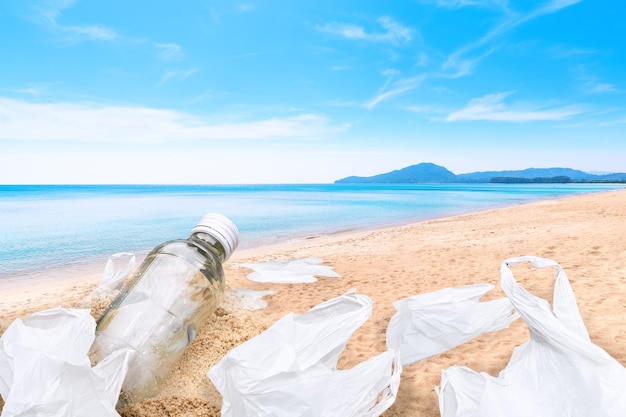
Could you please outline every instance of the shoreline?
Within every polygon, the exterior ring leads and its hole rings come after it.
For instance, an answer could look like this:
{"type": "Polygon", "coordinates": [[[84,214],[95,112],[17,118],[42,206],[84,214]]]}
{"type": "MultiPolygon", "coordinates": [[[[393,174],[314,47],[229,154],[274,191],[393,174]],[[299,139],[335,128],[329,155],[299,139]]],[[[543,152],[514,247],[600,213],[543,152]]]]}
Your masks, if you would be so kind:
{"type": "MultiPolygon", "coordinates": [[[[123,417],[187,417],[195,414],[211,417],[219,416],[220,396],[206,377],[206,372],[226,351],[259,333],[288,312],[301,313],[322,302],[354,289],[374,300],[372,316],[354,334],[340,358],[338,369],[348,369],[384,351],[386,326],[395,311],[392,302],[414,295],[450,287],[481,283],[493,284],[495,288],[483,297],[483,301],[504,296],[499,284],[501,263],[507,258],[526,255],[550,258],[561,265],[569,278],[582,316],[592,341],[626,366],[626,320],[622,314],[626,299],[626,190],[611,191],[537,200],[526,203],[390,227],[311,236],[302,239],[237,251],[224,266],[227,287],[276,291],[263,298],[269,305],[253,312],[227,311],[224,316],[216,317],[201,331],[166,382],[159,397],[121,412],[123,417]],[[300,259],[317,256],[339,274],[340,278],[318,277],[318,282],[306,284],[278,284],[253,282],[247,279],[250,270],[239,265],[245,263],[300,259]]],[[[528,339],[528,329],[519,319],[507,329],[482,335],[452,350],[404,368],[397,400],[382,417],[439,417],[438,402],[434,389],[440,382],[442,370],[454,365],[462,365],[495,376],[506,366],[514,348],[528,339]]],[[[80,300],[96,287],[98,280],[92,276],[0,291],[0,331],[9,324],[7,320],[59,305],[67,307],[80,300]]],[[[551,302],[554,281],[550,274],[533,273],[527,266],[515,271],[517,280],[529,291],[551,302]]]]}
{"type": "MultiPolygon", "coordinates": [[[[236,250],[229,262],[233,263],[237,258],[252,259],[266,258],[261,254],[277,252],[293,249],[311,244],[316,245],[323,245],[338,239],[357,237],[367,233],[388,232],[398,228],[415,227],[421,224],[437,221],[444,221],[465,216],[484,215],[512,208],[548,204],[564,200],[583,198],[587,196],[599,196],[614,193],[626,193],[626,189],[620,189],[544,198],[527,202],[523,202],[475,211],[429,218],[404,221],[391,221],[383,225],[369,226],[303,236],[297,236],[267,244],[253,244],[252,246],[236,250]]],[[[46,271],[32,272],[22,274],[0,275],[0,299],[6,299],[7,295],[16,293],[19,289],[34,288],[46,288],[57,285],[65,287],[75,282],[83,283],[88,282],[93,286],[97,286],[109,258],[112,254],[108,256],[66,266],[53,268],[46,271]]],[[[134,253],[136,257],[136,267],[140,264],[152,248],[134,253]]]]}
{"type": "MultiPolygon", "coordinates": [[[[87,277],[100,277],[108,260],[113,253],[106,256],[96,257],[89,260],[76,262],[71,265],[53,267],[44,271],[15,273],[4,275],[0,271],[0,292],[17,287],[26,287],[46,283],[50,283],[87,277]]],[[[242,249],[237,249],[235,253],[243,253],[248,254],[256,251],[282,247],[334,236],[341,236],[365,232],[369,232],[405,226],[416,223],[454,216],[475,213],[473,212],[463,212],[450,216],[422,218],[404,221],[400,220],[396,221],[391,220],[377,225],[372,225],[306,235],[297,235],[283,239],[274,238],[271,243],[261,243],[257,241],[242,249]]],[[[136,264],[139,265],[152,248],[148,248],[134,253],[136,257],[136,264]]],[[[495,210],[491,208],[485,210],[495,210]]]]}
{"type": "MultiPolygon", "coordinates": [[[[437,214],[430,213],[416,214],[408,217],[387,219],[382,220],[378,218],[369,223],[350,226],[346,225],[339,229],[325,228],[306,232],[294,230],[290,234],[282,236],[274,236],[268,235],[261,237],[256,235],[245,236],[238,250],[252,250],[269,245],[273,246],[300,240],[313,238],[321,236],[391,228],[427,221],[439,218],[455,216],[531,203],[537,201],[565,198],[573,196],[608,192],[615,191],[615,189],[608,189],[600,191],[591,191],[555,196],[545,196],[530,200],[514,201],[493,201],[486,207],[470,209],[454,208],[449,207],[437,214]]],[[[98,254],[85,253],[80,259],[68,260],[63,264],[56,266],[44,266],[45,270],[36,266],[37,257],[31,254],[32,263],[26,265],[23,269],[10,272],[0,271],[0,290],[17,286],[24,286],[45,281],[54,281],[81,277],[87,275],[100,274],[109,257],[115,252],[98,254]]],[[[122,249],[123,251],[134,252],[138,258],[146,255],[153,247],[145,247],[139,250],[122,249]]],[[[169,238],[176,238],[181,236],[172,236],[169,238]]]]}

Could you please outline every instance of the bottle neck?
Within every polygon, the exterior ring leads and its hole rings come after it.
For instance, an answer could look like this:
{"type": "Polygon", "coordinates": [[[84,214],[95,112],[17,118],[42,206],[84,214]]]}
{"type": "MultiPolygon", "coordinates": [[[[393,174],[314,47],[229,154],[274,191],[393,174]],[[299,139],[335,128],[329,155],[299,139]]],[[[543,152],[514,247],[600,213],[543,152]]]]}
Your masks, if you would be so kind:
{"type": "Polygon", "coordinates": [[[226,251],[223,246],[221,242],[211,235],[200,231],[199,232],[195,232],[190,235],[189,239],[202,242],[205,245],[213,248],[212,252],[218,256],[220,262],[224,262],[228,259],[226,255],[226,251]]]}
{"type": "MultiPolygon", "coordinates": [[[[233,252],[239,244],[239,232],[235,224],[229,218],[217,213],[207,213],[202,218],[198,224],[190,231],[191,235],[198,234],[205,234],[211,236],[206,238],[209,243],[215,242],[215,241],[219,242],[224,254],[224,260],[228,260],[233,252]]],[[[199,235],[200,239],[204,239],[203,235],[199,235]]]]}

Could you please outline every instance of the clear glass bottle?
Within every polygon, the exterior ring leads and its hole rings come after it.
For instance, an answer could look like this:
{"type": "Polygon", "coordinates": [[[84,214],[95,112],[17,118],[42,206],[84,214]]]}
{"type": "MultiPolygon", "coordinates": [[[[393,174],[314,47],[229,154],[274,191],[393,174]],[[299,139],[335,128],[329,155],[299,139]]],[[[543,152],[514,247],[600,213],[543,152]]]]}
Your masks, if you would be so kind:
{"type": "Polygon", "coordinates": [[[97,362],[117,349],[130,348],[133,353],[122,389],[121,403],[138,402],[155,395],[172,366],[195,337],[197,332],[216,308],[221,300],[224,288],[224,275],[222,266],[239,244],[239,233],[237,228],[228,218],[216,213],[208,213],[192,230],[189,238],[167,241],[156,247],[149,253],[134,275],[129,279],[119,294],[109,305],[97,321],[96,335],[92,358],[97,362]]]}

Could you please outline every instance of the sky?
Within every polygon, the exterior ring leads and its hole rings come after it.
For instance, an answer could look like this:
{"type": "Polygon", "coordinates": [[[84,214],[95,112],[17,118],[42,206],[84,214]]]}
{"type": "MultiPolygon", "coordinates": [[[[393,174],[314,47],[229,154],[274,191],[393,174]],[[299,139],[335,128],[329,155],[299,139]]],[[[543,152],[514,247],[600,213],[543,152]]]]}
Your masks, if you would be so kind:
{"type": "Polygon", "coordinates": [[[0,6],[0,184],[99,183],[215,184],[328,183],[352,175],[371,176],[423,162],[439,164],[456,173],[530,168],[565,167],[591,172],[626,172],[626,9],[609,0],[367,0],[235,1],[197,0],[171,1],[3,0],[0,6]]]}

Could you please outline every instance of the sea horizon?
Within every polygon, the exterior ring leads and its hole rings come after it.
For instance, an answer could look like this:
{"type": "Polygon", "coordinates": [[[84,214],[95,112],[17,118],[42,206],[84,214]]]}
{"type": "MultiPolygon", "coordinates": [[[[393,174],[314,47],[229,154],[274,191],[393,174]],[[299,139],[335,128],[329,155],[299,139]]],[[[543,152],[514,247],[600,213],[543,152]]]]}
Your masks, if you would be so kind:
{"type": "Polygon", "coordinates": [[[218,212],[230,218],[240,229],[241,241],[238,251],[313,236],[394,226],[524,203],[541,199],[621,189],[624,184],[238,184],[234,185],[158,184],[91,184],[19,185],[0,185],[0,281],[27,281],[35,278],[100,274],[109,256],[119,252],[130,252],[142,256],[163,241],[185,237],[206,212],[218,212]]]}

